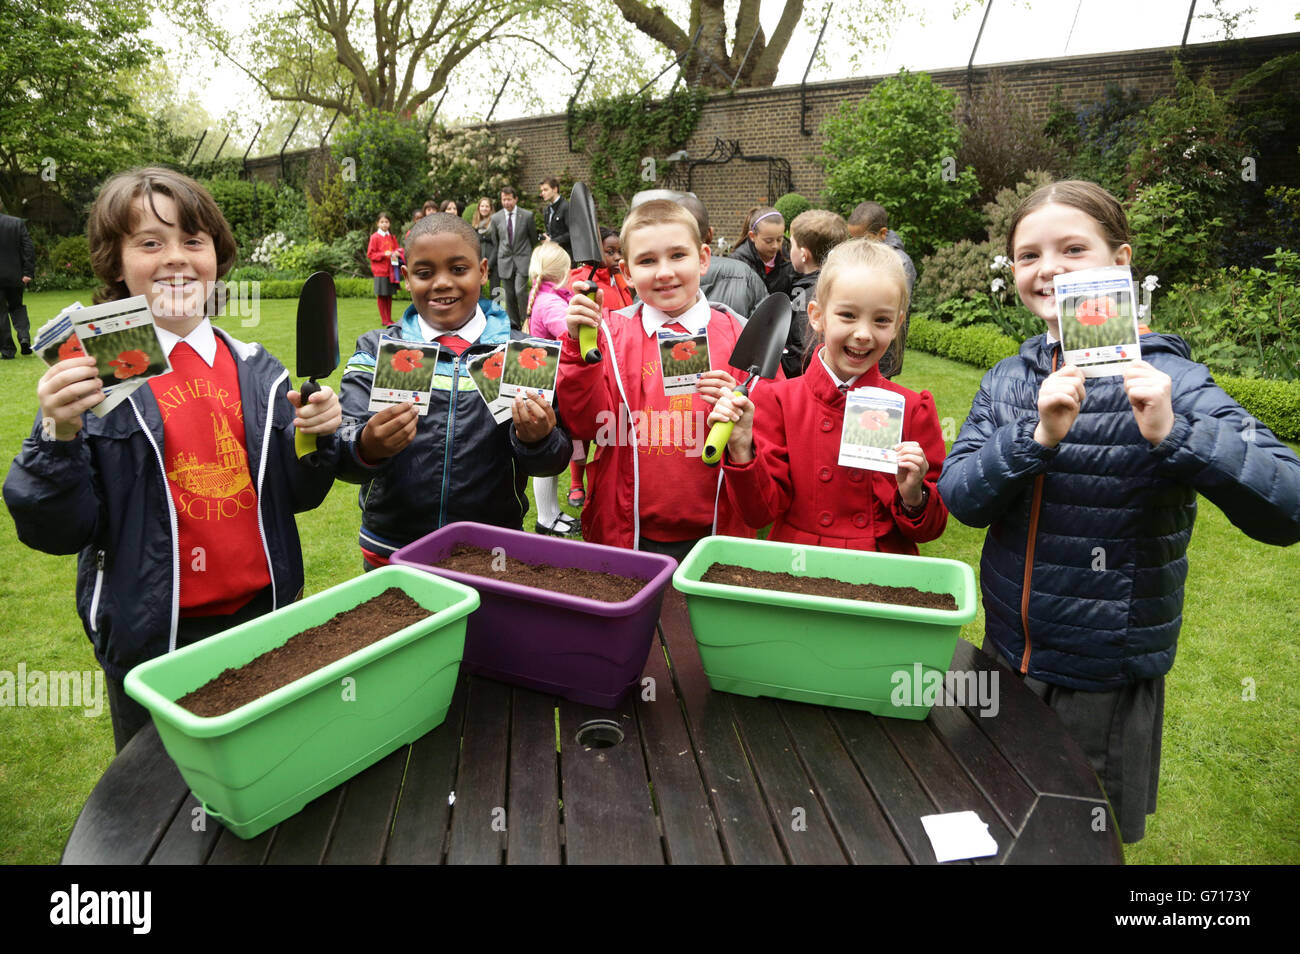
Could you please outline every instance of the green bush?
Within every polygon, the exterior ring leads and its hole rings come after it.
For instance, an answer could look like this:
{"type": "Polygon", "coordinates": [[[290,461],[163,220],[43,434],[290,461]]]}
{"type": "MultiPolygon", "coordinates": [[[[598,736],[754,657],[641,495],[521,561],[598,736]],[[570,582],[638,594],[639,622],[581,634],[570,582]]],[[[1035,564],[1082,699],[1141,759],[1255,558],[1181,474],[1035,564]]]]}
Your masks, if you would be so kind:
{"type": "Polygon", "coordinates": [[[51,246],[48,257],[49,272],[78,282],[74,287],[81,287],[87,282],[95,278],[89,255],[88,240],[85,235],[74,235],[59,239],[51,246]]]}
{"type": "Polygon", "coordinates": [[[276,220],[276,192],[266,183],[218,178],[200,182],[211,194],[227,220],[238,244],[244,246],[255,242],[265,233],[272,230],[269,226],[276,220]]]}
{"type": "Polygon", "coordinates": [[[966,327],[956,327],[913,314],[909,321],[907,347],[981,367],[988,368],[1004,358],[1016,355],[1019,351],[1020,344],[986,324],[966,327]]]}
{"type": "Polygon", "coordinates": [[[972,168],[980,184],[978,200],[982,203],[993,202],[1000,191],[1015,187],[1016,183],[1029,175],[1047,175],[1027,171],[1041,169],[1061,170],[1065,162],[1060,145],[1045,133],[1043,122],[1037,118],[1028,103],[1017,99],[996,73],[990,84],[975,93],[963,104],[961,126],[961,150],[958,156],[959,162],[972,168]]]}
{"type": "Polygon", "coordinates": [[[796,193],[787,193],[776,200],[773,207],[783,216],[787,229],[795,217],[813,207],[812,203],[800,194],[796,193]]]}
{"type": "MultiPolygon", "coordinates": [[[[297,299],[306,279],[262,281],[259,291],[260,298],[271,299],[297,299]]],[[[370,298],[374,295],[372,279],[362,278],[341,278],[335,277],[336,296],[342,298],[370,298]]],[[[409,294],[404,287],[394,298],[409,300],[409,294]]]]}
{"type": "Polygon", "coordinates": [[[928,74],[903,72],[880,82],[859,103],[846,103],[821,123],[824,155],[819,160],[826,170],[825,196],[829,207],[846,215],[862,200],[876,200],[888,210],[891,222],[913,256],[924,256],[942,244],[968,236],[979,220],[970,204],[980,187],[973,169],[955,167],[961,139],[954,116],[957,97],[933,83],[928,74]]]}
{"type": "Polygon", "coordinates": [[[1288,440],[1300,440],[1300,381],[1263,380],[1225,376],[1216,378],[1216,383],[1246,410],[1279,437],[1288,440]]]}
{"type": "MultiPolygon", "coordinates": [[[[518,180],[522,173],[523,157],[519,138],[505,139],[488,127],[445,127],[438,125],[431,130],[428,148],[427,188],[442,201],[451,198],[463,203],[470,219],[479,197],[488,196],[496,205],[501,188],[508,184],[527,191],[518,180]]],[[[411,209],[404,208],[394,213],[404,219],[411,209]]]]}
{"type": "Polygon", "coordinates": [[[335,136],[331,146],[332,154],[343,170],[348,199],[348,224],[350,228],[368,229],[373,227],[380,211],[388,211],[399,223],[408,212],[422,202],[428,189],[428,162],[423,132],[415,123],[401,119],[390,113],[363,108],[347,119],[335,136]]]}
{"type": "Polygon", "coordinates": [[[1120,198],[1128,193],[1128,159],[1144,140],[1142,112],[1145,104],[1136,89],[1125,90],[1114,83],[1108,83],[1101,100],[1094,103],[1072,108],[1064,106],[1058,88],[1045,129],[1067,157],[1064,177],[1095,182],[1120,198]]]}
{"type": "MultiPolygon", "coordinates": [[[[348,200],[341,172],[336,163],[322,164],[321,170],[309,181],[306,192],[307,214],[310,236],[315,239],[326,242],[332,242],[346,235],[347,225],[348,200]]],[[[394,212],[399,216],[404,213],[394,212]]]]}

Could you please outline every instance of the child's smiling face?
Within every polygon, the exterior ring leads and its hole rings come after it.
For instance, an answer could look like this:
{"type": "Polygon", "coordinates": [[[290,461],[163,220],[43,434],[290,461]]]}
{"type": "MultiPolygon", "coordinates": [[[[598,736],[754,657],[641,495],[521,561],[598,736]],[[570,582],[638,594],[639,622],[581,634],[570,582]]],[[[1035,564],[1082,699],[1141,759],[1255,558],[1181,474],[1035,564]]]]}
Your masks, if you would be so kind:
{"type": "Polygon", "coordinates": [[[836,276],[824,299],[811,300],[808,305],[809,323],[814,330],[824,336],[826,362],[841,381],[847,381],[866,372],[880,360],[895,337],[902,307],[902,290],[896,280],[885,272],[862,265],[844,267],[836,276]]]}
{"type": "Polygon", "coordinates": [[[151,203],[140,195],[134,202],[134,222],[131,232],[122,239],[120,281],[124,282],[131,296],[145,295],[158,325],[183,337],[202,322],[207,301],[217,277],[217,257],[212,236],[205,232],[190,234],[180,227],[177,206],[170,196],[154,191],[151,203]]]}
{"type": "Polygon", "coordinates": [[[706,271],[710,255],[709,247],[695,242],[689,229],[684,224],[667,223],[637,227],[628,236],[628,257],[621,262],[624,274],[644,302],[675,318],[686,312],[697,300],[701,275],[706,271]]]}
{"type": "Polygon", "coordinates": [[[617,269],[622,260],[620,241],[618,235],[610,235],[602,241],[602,248],[605,267],[612,272],[617,269]]]}
{"type": "Polygon", "coordinates": [[[424,234],[407,247],[407,278],[414,305],[422,318],[433,327],[445,332],[455,331],[472,317],[477,306],[481,288],[488,276],[488,263],[477,256],[476,251],[463,237],[452,232],[424,234]]]}
{"type": "Polygon", "coordinates": [[[1098,223],[1087,213],[1077,208],[1053,202],[1045,205],[1024,216],[1017,225],[1013,240],[1012,260],[1016,287],[1022,301],[1031,312],[1045,321],[1054,336],[1060,335],[1053,281],[1055,275],[1095,267],[1129,264],[1131,247],[1125,244],[1116,249],[1111,248],[1098,223]]]}

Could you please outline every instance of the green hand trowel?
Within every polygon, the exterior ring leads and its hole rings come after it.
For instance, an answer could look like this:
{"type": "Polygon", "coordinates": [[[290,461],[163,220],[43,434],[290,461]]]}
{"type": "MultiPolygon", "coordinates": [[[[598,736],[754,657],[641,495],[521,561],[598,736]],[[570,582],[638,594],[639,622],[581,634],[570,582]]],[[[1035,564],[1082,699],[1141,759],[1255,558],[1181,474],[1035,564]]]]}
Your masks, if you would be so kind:
{"type": "MultiPolygon", "coordinates": [[[[304,284],[300,293],[297,315],[296,371],[298,376],[308,378],[300,387],[301,402],[305,406],[311,395],[321,390],[315,379],[327,377],[337,368],[339,361],[338,330],[336,291],[332,274],[321,271],[312,274],[304,284]]],[[[316,451],[317,443],[316,435],[295,431],[295,448],[298,459],[316,451]]]]}
{"type": "MultiPolygon", "coordinates": [[[[589,265],[590,269],[586,280],[590,282],[597,268],[604,264],[604,252],[601,244],[594,199],[586,183],[576,182],[572,191],[569,206],[570,241],[575,265],[589,265]]],[[[585,362],[591,364],[599,362],[602,357],[597,345],[597,328],[585,325],[579,329],[579,348],[585,362]]],[[[587,293],[587,297],[594,299],[594,293],[587,293]]]]}
{"type": "MultiPolygon", "coordinates": [[[[746,380],[732,391],[735,395],[747,396],[755,378],[773,379],[778,372],[792,317],[792,305],[788,296],[779,292],[768,296],[755,309],[737,340],[729,360],[731,367],[748,369],[746,380]]],[[[719,464],[735,423],[724,420],[711,426],[702,455],[703,462],[712,466],[719,464]]]]}

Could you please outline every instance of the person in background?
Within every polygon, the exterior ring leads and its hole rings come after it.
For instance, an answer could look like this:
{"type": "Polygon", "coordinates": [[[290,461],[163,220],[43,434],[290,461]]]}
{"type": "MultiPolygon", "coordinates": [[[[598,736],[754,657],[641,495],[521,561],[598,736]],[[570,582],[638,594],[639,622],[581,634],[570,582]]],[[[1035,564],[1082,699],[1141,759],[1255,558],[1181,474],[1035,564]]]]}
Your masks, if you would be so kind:
{"type": "Polygon", "coordinates": [[[448,199],[443,202],[440,207],[440,211],[443,213],[460,216],[460,210],[456,201],[451,199],[448,199]]]}
{"type": "Polygon", "coordinates": [[[808,310],[811,302],[815,300],[818,281],[822,267],[831,250],[849,238],[846,224],[841,216],[827,210],[807,210],[793,219],[790,228],[790,257],[795,275],[791,297],[793,313],[785,351],[781,362],[787,377],[792,378],[801,375],[806,364],[805,345],[808,340],[808,310]]]}
{"type": "Polygon", "coordinates": [[[483,254],[489,263],[489,277],[485,288],[488,296],[499,283],[496,238],[491,226],[491,220],[495,210],[493,202],[488,196],[479,198],[471,224],[479,234],[483,254]]]}
{"type": "Polygon", "coordinates": [[[413,226],[417,222],[423,217],[424,213],[422,208],[417,208],[412,212],[411,221],[404,233],[403,241],[409,238],[410,231],[413,226]]]}
{"type": "Polygon", "coordinates": [[[391,302],[398,285],[393,281],[394,265],[400,266],[400,243],[390,230],[391,218],[386,211],[378,215],[376,231],[370,237],[367,249],[367,258],[370,262],[378,310],[382,325],[386,326],[394,324],[391,317],[391,302]]]}
{"type": "Polygon", "coordinates": [[[533,248],[538,240],[534,216],[531,211],[518,206],[518,192],[508,184],[500,192],[502,207],[491,219],[495,240],[500,278],[511,327],[517,330],[522,328],[527,299],[527,274],[533,248]]]}
{"type": "Polygon", "coordinates": [[[0,206],[0,358],[12,360],[15,356],[15,343],[9,332],[10,320],[17,339],[17,345],[23,355],[31,354],[29,321],[26,307],[23,303],[24,291],[33,278],[35,267],[34,247],[24,220],[3,213],[3,206],[0,206]]]}
{"type": "Polygon", "coordinates": [[[783,217],[776,209],[766,206],[752,208],[746,215],[745,232],[731,256],[749,266],[763,282],[769,294],[779,292],[791,294],[793,274],[789,258],[783,250],[785,225],[783,217]]]}
{"type": "MultiPolygon", "coordinates": [[[[878,202],[866,201],[856,206],[848,220],[849,233],[853,238],[866,237],[873,238],[894,249],[900,259],[907,277],[910,297],[916,278],[916,270],[910,257],[904,249],[903,242],[896,232],[888,228],[888,213],[878,202]]],[[[882,375],[891,379],[901,372],[908,328],[908,319],[906,315],[891,348],[879,364],[882,375]]]]}
{"type": "MultiPolygon", "coordinates": [[[[737,259],[715,254],[710,258],[707,271],[701,276],[700,287],[709,302],[723,303],[743,318],[747,318],[762,299],[766,297],[767,290],[761,278],[747,264],[737,259]]],[[[687,194],[676,200],[694,216],[705,244],[713,245],[714,233],[705,204],[695,194],[687,194]]]]}
{"type": "Polygon", "coordinates": [[[544,231],[541,238],[558,243],[571,258],[572,251],[568,221],[569,205],[560,192],[558,179],[552,175],[541,181],[539,193],[543,206],[544,231]]]}

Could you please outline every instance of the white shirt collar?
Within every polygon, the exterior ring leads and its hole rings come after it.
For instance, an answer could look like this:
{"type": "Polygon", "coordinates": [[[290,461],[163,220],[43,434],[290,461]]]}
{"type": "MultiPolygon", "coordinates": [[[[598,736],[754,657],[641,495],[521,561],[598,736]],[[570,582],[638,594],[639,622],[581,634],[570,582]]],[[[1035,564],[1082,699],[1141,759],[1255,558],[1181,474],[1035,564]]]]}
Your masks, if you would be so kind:
{"type": "Polygon", "coordinates": [[[846,381],[841,380],[830,367],[825,358],[825,349],[824,347],[818,351],[818,356],[821,361],[822,365],[831,379],[835,384],[837,388],[852,388],[862,375],[856,375],[846,381]]]}
{"type": "Polygon", "coordinates": [[[424,341],[435,341],[443,335],[454,335],[468,342],[473,343],[480,337],[486,326],[486,318],[483,313],[481,307],[476,305],[475,312],[460,328],[449,331],[443,331],[436,329],[425,321],[422,316],[417,315],[417,321],[424,341]]]}
{"type": "Polygon", "coordinates": [[[696,301],[688,310],[678,317],[671,317],[653,306],[643,303],[641,313],[642,324],[647,335],[652,337],[665,325],[679,323],[695,335],[703,334],[709,323],[711,311],[707,300],[702,292],[697,291],[696,301]]]}
{"type": "Polygon", "coordinates": [[[1060,343],[1060,336],[1053,334],[1049,327],[1046,331],[1046,340],[1049,345],[1060,343]]]}
{"type": "Polygon", "coordinates": [[[210,319],[206,317],[186,337],[182,337],[156,323],[155,327],[165,355],[169,358],[176,345],[184,339],[211,369],[214,365],[217,345],[214,331],[210,319]]]}

